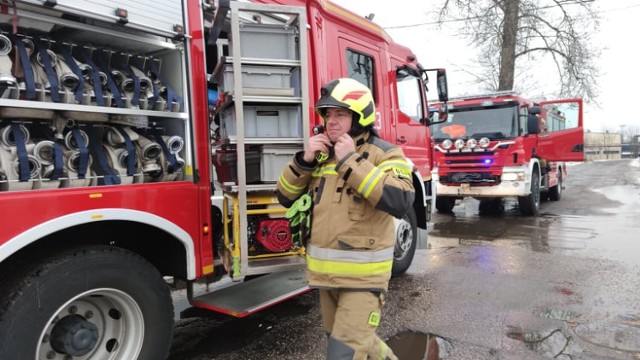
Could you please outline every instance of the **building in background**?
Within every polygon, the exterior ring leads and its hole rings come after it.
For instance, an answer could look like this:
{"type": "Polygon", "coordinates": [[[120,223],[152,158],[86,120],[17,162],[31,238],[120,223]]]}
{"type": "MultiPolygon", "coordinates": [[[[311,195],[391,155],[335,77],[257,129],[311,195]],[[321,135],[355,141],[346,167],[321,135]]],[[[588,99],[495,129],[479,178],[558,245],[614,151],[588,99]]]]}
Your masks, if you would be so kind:
{"type": "Polygon", "coordinates": [[[622,159],[622,150],[623,146],[622,141],[622,133],[606,132],[596,132],[586,131],[584,140],[585,148],[585,161],[606,160],[617,160],[622,159]]]}

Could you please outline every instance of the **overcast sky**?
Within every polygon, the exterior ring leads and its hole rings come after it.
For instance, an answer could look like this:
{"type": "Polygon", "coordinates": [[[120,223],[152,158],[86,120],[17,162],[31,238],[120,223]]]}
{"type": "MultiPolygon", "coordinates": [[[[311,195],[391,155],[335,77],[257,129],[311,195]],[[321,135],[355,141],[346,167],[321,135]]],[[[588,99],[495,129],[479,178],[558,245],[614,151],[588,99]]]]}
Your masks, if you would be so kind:
{"type": "MultiPolygon", "coordinates": [[[[637,52],[638,22],[640,18],[640,0],[596,0],[595,7],[601,11],[600,33],[594,35],[594,44],[604,50],[598,63],[600,67],[601,75],[599,82],[599,108],[593,104],[586,104],[584,116],[586,129],[594,131],[608,130],[620,131],[621,126],[628,126],[640,134],[640,111],[636,107],[640,90],[640,74],[638,57],[630,55],[637,52]]],[[[375,13],[373,21],[382,26],[395,41],[412,49],[425,67],[446,67],[448,76],[450,97],[480,92],[469,73],[473,71],[476,54],[475,49],[467,44],[465,40],[455,36],[456,32],[452,25],[439,31],[435,25],[405,26],[434,22],[427,15],[429,9],[436,5],[436,1],[410,0],[332,0],[336,3],[362,16],[375,13]]],[[[550,77],[543,75],[545,70],[540,69],[541,76],[550,77]]],[[[530,97],[534,94],[522,94],[530,97]]]]}

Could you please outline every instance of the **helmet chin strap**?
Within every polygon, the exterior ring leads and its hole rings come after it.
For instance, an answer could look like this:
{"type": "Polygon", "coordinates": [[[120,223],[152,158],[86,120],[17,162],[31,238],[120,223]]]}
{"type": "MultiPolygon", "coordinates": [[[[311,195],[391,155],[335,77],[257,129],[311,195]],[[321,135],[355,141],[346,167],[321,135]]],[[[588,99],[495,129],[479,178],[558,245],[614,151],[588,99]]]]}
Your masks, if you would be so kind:
{"type": "Polygon", "coordinates": [[[366,128],[362,126],[359,122],[360,118],[360,115],[359,115],[354,112],[353,115],[352,120],[352,124],[351,128],[348,133],[351,137],[355,137],[361,134],[365,131],[366,128]]]}

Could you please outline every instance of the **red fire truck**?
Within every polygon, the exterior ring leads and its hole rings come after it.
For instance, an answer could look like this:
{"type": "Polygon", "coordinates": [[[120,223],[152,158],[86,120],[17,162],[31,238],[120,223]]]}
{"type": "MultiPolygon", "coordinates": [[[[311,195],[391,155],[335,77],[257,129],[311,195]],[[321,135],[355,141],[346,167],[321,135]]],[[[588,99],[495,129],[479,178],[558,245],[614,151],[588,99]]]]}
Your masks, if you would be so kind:
{"type": "MultiPolygon", "coordinates": [[[[174,311],[170,284],[185,284],[191,306],[243,317],[309,290],[304,277],[304,247],[293,241],[285,210],[276,203],[275,183],[283,165],[307,140],[313,126],[320,122],[312,108],[322,83],[348,75],[371,87],[377,104],[376,128],[383,139],[402,146],[414,167],[416,198],[413,210],[397,223],[397,242],[393,272],[398,276],[409,267],[416,247],[418,227],[425,228],[431,212],[431,165],[426,72],[409,49],[394,43],[379,26],[326,0],[255,1],[137,0],[14,0],[0,4],[0,178],[0,359],[162,359],[167,356],[172,338],[174,311]]],[[[435,70],[440,101],[447,101],[445,70],[435,70]]]]}
{"type": "Polygon", "coordinates": [[[436,207],[439,212],[451,212],[459,198],[472,197],[480,199],[480,210],[490,209],[507,197],[517,197],[519,209],[523,215],[537,215],[541,199],[560,200],[564,181],[567,177],[567,162],[584,161],[582,117],[582,99],[568,99],[535,103],[512,92],[508,91],[452,99],[447,105],[449,112],[446,121],[432,126],[435,165],[432,178],[436,196],[436,207]]]}

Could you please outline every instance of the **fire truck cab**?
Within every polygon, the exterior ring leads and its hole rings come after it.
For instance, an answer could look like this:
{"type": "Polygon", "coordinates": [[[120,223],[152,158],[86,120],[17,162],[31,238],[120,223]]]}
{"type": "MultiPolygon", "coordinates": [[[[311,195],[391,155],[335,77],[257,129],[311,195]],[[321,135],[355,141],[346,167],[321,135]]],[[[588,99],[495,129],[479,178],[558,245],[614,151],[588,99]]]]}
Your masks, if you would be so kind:
{"type": "MultiPolygon", "coordinates": [[[[190,305],[242,318],[309,290],[304,276],[305,248],[292,240],[290,224],[275,197],[276,181],[283,166],[307,141],[313,126],[321,122],[312,109],[322,85],[338,77],[353,77],[371,88],[377,105],[375,127],[384,140],[402,146],[414,167],[415,203],[411,212],[398,221],[393,271],[397,276],[408,269],[416,248],[418,228],[426,228],[432,207],[430,137],[428,125],[427,74],[410,49],[393,42],[380,26],[325,0],[198,1],[194,0],[17,0],[0,3],[0,212],[0,359],[158,360],[168,357],[175,315],[171,292],[177,284],[185,287],[190,305]]],[[[435,70],[440,100],[447,101],[445,70],[435,70]]]]}
{"type": "Polygon", "coordinates": [[[433,182],[435,189],[437,210],[444,213],[451,212],[458,199],[473,197],[480,200],[480,210],[493,205],[503,198],[512,197],[517,198],[520,211],[523,215],[537,215],[541,200],[560,200],[564,181],[567,177],[567,162],[584,161],[582,117],[582,99],[574,99],[534,102],[513,92],[499,92],[497,93],[462,97],[453,99],[448,103],[449,113],[446,121],[431,126],[433,136],[434,156],[433,182]]]}

